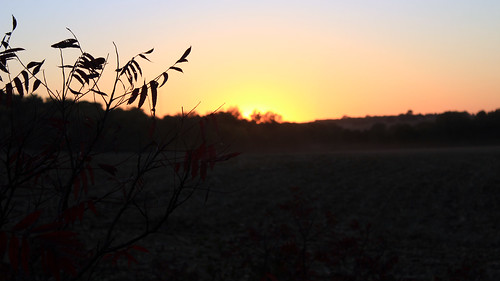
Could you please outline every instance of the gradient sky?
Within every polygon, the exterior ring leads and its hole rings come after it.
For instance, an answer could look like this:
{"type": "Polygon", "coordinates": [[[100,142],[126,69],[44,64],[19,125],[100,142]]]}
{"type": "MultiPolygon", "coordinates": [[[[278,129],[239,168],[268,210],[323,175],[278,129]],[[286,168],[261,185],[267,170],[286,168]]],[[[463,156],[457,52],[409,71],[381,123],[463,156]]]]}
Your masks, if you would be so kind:
{"type": "Polygon", "coordinates": [[[76,33],[86,51],[98,56],[113,55],[113,42],[117,43],[122,61],[153,47],[155,51],[150,57],[154,64],[143,64],[149,79],[171,65],[191,44],[193,49],[188,64],[183,65],[184,74],[173,73],[167,85],[161,89],[158,104],[158,115],[173,114],[201,103],[197,111],[204,114],[221,106],[238,106],[246,116],[253,110],[272,111],[282,115],[284,120],[300,122],[332,118],[399,114],[411,109],[416,113],[435,113],[449,110],[488,111],[500,108],[500,1],[465,0],[360,0],[338,1],[334,0],[280,1],[276,0],[230,1],[115,1],[32,1],[18,0],[0,4],[0,31],[10,31],[12,14],[18,19],[18,27],[11,43],[28,49],[22,55],[26,60],[47,58],[45,68],[57,83],[58,52],[49,45],[72,36],[64,28],[69,27],[76,33]]]}

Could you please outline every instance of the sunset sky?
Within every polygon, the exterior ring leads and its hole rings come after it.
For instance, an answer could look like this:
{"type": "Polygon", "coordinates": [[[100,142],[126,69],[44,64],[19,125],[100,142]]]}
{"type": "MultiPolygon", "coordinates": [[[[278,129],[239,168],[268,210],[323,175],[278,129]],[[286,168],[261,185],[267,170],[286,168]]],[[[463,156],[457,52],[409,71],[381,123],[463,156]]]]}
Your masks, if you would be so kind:
{"type": "Polygon", "coordinates": [[[12,46],[27,48],[21,58],[28,60],[47,59],[45,68],[57,88],[58,52],[49,45],[72,36],[65,28],[69,27],[76,33],[86,51],[97,56],[114,56],[113,41],[117,44],[123,62],[140,52],[155,48],[150,57],[153,63],[144,64],[149,80],[177,60],[188,46],[192,46],[189,62],[182,66],[185,73],[172,73],[169,82],[161,89],[158,104],[158,115],[173,114],[193,107],[200,102],[197,112],[204,114],[225,104],[224,108],[238,106],[244,115],[249,115],[254,109],[281,114],[286,121],[301,122],[333,118],[401,114],[411,109],[415,113],[436,113],[451,110],[475,112],[483,109],[488,111],[500,108],[500,1],[496,0],[341,0],[324,0],[182,1],[31,1],[2,1],[0,12],[0,32],[10,31],[12,14],[17,18],[18,26],[11,42],[12,46]]]}

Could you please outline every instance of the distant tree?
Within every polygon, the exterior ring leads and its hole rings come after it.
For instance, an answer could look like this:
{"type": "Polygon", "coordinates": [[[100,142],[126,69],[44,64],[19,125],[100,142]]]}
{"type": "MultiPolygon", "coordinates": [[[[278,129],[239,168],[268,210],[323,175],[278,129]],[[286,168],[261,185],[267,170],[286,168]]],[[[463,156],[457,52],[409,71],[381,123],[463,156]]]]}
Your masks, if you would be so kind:
{"type": "Polygon", "coordinates": [[[262,123],[278,123],[282,122],[282,116],[278,114],[268,111],[266,113],[262,113],[256,110],[254,110],[251,116],[251,120],[259,124],[262,123]]]}

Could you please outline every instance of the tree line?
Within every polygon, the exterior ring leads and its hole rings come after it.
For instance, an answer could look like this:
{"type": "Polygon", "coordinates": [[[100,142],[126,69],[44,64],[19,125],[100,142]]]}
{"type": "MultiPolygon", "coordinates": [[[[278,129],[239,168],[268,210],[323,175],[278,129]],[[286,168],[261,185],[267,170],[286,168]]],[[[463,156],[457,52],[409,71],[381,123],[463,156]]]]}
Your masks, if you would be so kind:
{"type": "MultiPolygon", "coordinates": [[[[444,146],[493,145],[500,144],[500,109],[489,112],[481,111],[475,114],[454,111],[425,115],[409,113],[393,116],[381,116],[358,118],[345,117],[337,120],[322,120],[306,123],[280,123],[272,117],[264,121],[243,119],[238,111],[233,108],[204,116],[193,113],[187,117],[179,115],[153,119],[138,108],[116,109],[109,117],[109,125],[98,146],[101,151],[138,151],[147,143],[148,135],[154,125],[155,133],[167,135],[176,131],[175,129],[187,122],[188,126],[197,127],[202,119],[210,118],[217,124],[215,129],[222,137],[221,142],[241,151],[305,150],[331,150],[349,148],[384,148],[399,147],[444,146]]],[[[50,101],[44,101],[36,95],[21,99],[15,96],[13,102],[19,104],[13,108],[24,118],[16,118],[18,127],[29,126],[34,119],[44,118],[44,112],[51,111],[55,105],[50,101]]],[[[80,101],[77,107],[82,113],[74,116],[85,116],[83,122],[70,122],[74,124],[83,124],[81,128],[74,127],[70,128],[81,134],[85,132],[85,124],[97,119],[104,111],[99,103],[80,101]]],[[[47,135],[58,126],[58,119],[51,118],[44,129],[47,135]]],[[[0,120],[6,123],[12,113],[4,106],[0,106],[0,120]]],[[[194,134],[184,139],[198,140],[194,134]]],[[[197,130],[185,130],[185,134],[193,133],[197,130]]],[[[43,142],[31,145],[35,147],[43,142]]],[[[78,141],[74,140],[76,146],[78,141]]]]}

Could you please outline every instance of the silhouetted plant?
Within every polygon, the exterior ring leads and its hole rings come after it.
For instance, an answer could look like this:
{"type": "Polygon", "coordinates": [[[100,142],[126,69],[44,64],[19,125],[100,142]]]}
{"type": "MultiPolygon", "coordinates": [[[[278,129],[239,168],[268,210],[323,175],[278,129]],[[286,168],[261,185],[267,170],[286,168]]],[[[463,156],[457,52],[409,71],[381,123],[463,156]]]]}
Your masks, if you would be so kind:
{"type": "Polygon", "coordinates": [[[212,131],[213,119],[207,116],[194,125],[185,125],[185,113],[178,127],[166,132],[157,132],[155,114],[159,89],[168,81],[170,71],[183,72],[179,65],[187,61],[191,48],[187,49],[175,63],[153,79],[148,80],[143,75],[140,60],[147,61],[153,49],[138,54],[124,64],[120,63],[118,50],[115,44],[116,66],[112,87],[107,91],[100,83],[105,69],[110,63],[108,57],[96,57],[83,50],[77,37],[68,29],[74,36],[51,45],[60,52],[62,83],[62,89],[56,90],[49,86],[42,68],[44,60],[24,63],[17,55],[25,49],[11,46],[10,40],[18,23],[13,16],[12,30],[4,35],[0,48],[0,110],[4,112],[0,132],[0,275],[3,280],[49,280],[92,279],[102,265],[130,264],[139,263],[136,254],[150,251],[139,243],[161,228],[175,209],[191,197],[216,162],[232,158],[235,154],[223,154],[212,131]],[[149,135],[145,144],[137,144],[137,153],[126,154],[122,159],[111,159],[106,155],[98,155],[98,148],[106,147],[106,135],[114,133],[107,122],[122,104],[135,104],[140,108],[147,105],[151,113],[149,135]],[[161,170],[167,182],[161,188],[152,186],[148,176],[155,170],[161,170]],[[50,102],[44,104],[40,102],[22,103],[20,99],[33,98],[36,90],[44,90],[50,102]],[[199,126],[200,130],[195,139],[183,139],[185,133],[199,126]],[[69,63],[65,60],[67,52],[78,52],[75,62],[69,63]],[[84,97],[101,103],[85,103],[84,97]]]}

